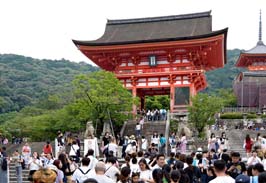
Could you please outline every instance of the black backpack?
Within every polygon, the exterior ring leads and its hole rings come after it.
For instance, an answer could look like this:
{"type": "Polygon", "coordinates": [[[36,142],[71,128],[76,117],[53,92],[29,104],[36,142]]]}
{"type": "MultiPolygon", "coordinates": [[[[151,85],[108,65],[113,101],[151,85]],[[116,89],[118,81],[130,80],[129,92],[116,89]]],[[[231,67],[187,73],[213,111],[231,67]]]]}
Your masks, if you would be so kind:
{"type": "Polygon", "coordinates": [[[7,161],[6,157],[3,157],[2,163],[1,166],[2,170],[6,171],[7,169],[7,161]]]}

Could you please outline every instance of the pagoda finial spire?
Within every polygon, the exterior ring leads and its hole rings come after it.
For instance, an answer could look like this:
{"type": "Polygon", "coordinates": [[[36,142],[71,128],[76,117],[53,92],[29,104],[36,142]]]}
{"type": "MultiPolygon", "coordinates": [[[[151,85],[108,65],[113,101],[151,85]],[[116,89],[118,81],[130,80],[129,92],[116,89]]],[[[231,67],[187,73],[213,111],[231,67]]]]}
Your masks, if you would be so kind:
{"type": "Polygon", "coordinates": [[[260,14],[259,27],[259,39],[257,43],[257,45],[264,45],[263,41],[262,40],[262,26],[261,15],[261,11],[260,9],[260,14]]]}
{"type": "Polygon", "coordinates": [[[260,15],[259,28],[259,41],[262,41],[262,28],[261,15],[261,9],[260,11],[260,15]]]}

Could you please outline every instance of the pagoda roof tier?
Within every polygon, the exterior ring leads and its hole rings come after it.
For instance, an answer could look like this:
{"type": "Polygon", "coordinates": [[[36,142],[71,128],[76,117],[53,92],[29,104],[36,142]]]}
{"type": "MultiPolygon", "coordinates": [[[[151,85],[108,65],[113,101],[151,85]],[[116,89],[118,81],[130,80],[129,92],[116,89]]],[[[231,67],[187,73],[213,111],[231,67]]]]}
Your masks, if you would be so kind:
{"type": "MultiPolygon", "coordinates": [[[[263,43],[262,41],[259,41],[255,47],[247,51],[245,51],[241,52],[239,57],[236,63],[236,66],[239,67],[245,67],[261,65],[261,63],[265,63],[266,63],[266,47],[263,43]]],[[[262,64],[264,65],[266,64],[262,64]]]]}
{"type": "Polygon", "coordinates": [[[241,53],[238,60],[236,64],[237,67],[247,67],[251,72],[252,70],[255,71],[266,70],[266,47],[263,42],[262,39],[262,26],[261,15],[261,11],[260,11],[259,30],[259,38],[256,46],[250,50],[241,52],[241,53]]]}
{"type": "Polygon", "coordinates": [[[106,26],[105,32],[102,37],[96,40],[90,41],[84,41],[72,40],[76,45],[91,46],[121,45],[126,44],[146,43],[168,41],[195,39],[206,37],[219,33],[221,31],[215,32],[212,31],[212,20],[211,11],[198,13],[177,15],[171,16],[155,17],[132,19],[112,20],[108,20],[106,26]]]}
{"type": "Polygon", "coordinates": [[[266,54],[266,47],[262,41],[258,41],[256,46],[253,48],[247,51],[245,51],[242,53],[249,54],[266,54]]]}

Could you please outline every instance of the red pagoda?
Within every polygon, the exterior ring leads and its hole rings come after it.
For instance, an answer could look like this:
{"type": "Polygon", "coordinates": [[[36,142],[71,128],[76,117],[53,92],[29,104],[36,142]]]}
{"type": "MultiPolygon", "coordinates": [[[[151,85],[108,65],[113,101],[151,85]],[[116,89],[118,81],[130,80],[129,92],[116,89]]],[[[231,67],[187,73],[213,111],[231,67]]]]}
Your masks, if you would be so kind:
{"type": "MultiPolygon", "coordinates": [[[[234,84],[234,91],[237,97],[238,102],[238,106],[245,107],[255,107],[261,110],[266,104],[266,47],[262,41],[262,34],[261,17],[260,13],[259,30],[259,39],[255,47],[247,51],[243,51],[240,55],[236,64],[237,67],[247,68],[247,71],[241,72],[236,78],[234,84]]],[[[262,111],[257,111],[260,112],[262,111]]]]}
{"type": "MultiPolygon", "coordinates": [[[[140,109],[144,109],[145,96],[156,95],[170,95],[170,112],[185,112],[190,102],[190,97],[196,95],[198,91],[206,88],[207,84],[205,76],[205,71],[207,71],[223,67],[226,62],[226,44],[227,28],[216,31],[212,31],[212,20],[211,11],[206,12],[159,17],[113,20],[108,20],[106,26],[104,35],[99,39],[92,41],[84,41],[72,40],[80,51],[102,69],[113,72],[126,88],[132,91],[132,95],[140,97],[141,101],[140,109]]],[[[137,111],[135,106],[133,112],[137,111]]]]}

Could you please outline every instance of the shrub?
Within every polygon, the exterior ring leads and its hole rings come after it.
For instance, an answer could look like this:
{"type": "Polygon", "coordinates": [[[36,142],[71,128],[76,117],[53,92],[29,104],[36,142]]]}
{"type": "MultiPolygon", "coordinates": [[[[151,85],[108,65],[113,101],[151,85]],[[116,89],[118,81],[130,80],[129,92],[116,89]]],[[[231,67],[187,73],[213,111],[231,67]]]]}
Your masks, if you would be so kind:
{"type": "Polygon", "coordinates": [[[243,119],[243,117],[242,113],[223,113],[225,114],[221,114],[220,117],[222,119],[243,119]]]}

